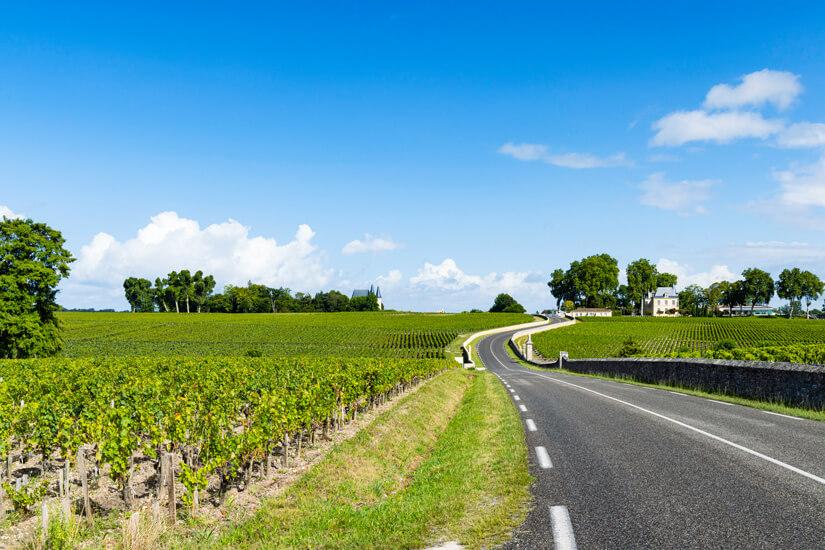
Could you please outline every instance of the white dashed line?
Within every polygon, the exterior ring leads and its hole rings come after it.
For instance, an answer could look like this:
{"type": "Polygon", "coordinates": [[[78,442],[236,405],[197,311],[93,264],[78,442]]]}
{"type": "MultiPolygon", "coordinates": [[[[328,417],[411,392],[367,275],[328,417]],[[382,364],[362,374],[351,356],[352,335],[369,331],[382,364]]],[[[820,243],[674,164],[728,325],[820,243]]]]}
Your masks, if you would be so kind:
{"type": "Polygon", "coordinates": [[[537,431],[537,427],[532,419],[526,419],[526,424],[528,431],[533,432],[537,431]]]}
{"type": "Polygon", "coordinates": [[[707,399],[710,401],[720,404],[729,406],[733,406],[734,404],[732,403],[724,402],[712,399],[707,399]]]}
{"type": "Polygon", "coordinates": [[[796,420],[801,420],[804,418],[792,416],[763,410],[764,413],[782,417],[791,419],[796,420]]]}
{"type": "Polygon", "coordinates": [[[685,396],[685,394],[668,390],[665,391],[669,391],[667,392],[680,396],[685,396]]]}
{"type": "Polygon", "coordinates": [[[526,406],[522,404],[523,405],[519,405],[521,412],[527,412],[527,410],[526,406]]]}
{"type": "Polygon", "coordinates": [[[520,401],[520,397],[517,395],[513,395],[514,400],[516,401],[520,401]]]}
{"type": "Polygon", "coordinates": [[[547,451],[544,446],[536,446],[535,450],[539,466],[543,469],[548,469],[553,467],[551,460],[547,451]]]}
{"type": "Polygon", "coordinates": [[[510,389],[508,390],[512,393],[515,393],[515,390],[514,389],[510,389]]]}
{"type": "Polygon", "coordinates": [[[549,506],[553,531],[554,545],[554,550],[577,550],[572,524],[570,520],[568,510],[566,506],[549,506]]]}

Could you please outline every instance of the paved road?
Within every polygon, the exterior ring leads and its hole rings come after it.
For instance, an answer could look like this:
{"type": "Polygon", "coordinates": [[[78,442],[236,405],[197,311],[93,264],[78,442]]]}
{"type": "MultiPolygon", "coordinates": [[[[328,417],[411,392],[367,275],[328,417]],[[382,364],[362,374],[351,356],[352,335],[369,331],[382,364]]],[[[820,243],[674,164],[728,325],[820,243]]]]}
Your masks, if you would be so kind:
{"type": "Polygon", "coordinates": [[[527,369],[514,362],[504,349],[509,333],[486,337],[477,346],[482,363],[505,383],[524,423],[532,475],[538,479],[532,486],[533,509],[514,539],[504,548],[607,549],[663,549],[708,548],[775,549],[825,549],[825,423],[772,414],[756,409],[622,383],[527,369]]]}

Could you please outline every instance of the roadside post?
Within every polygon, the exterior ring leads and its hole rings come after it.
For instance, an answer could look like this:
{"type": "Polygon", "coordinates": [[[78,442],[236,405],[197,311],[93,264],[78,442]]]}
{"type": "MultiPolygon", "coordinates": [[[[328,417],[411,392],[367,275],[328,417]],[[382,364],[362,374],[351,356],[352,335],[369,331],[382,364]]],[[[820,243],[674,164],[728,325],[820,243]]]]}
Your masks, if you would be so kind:
{"type": "Polygon", "coordinates": [[[560,351],[559,354],[558,368],[563,368],[564,361],[568,359],[568,352],[564,351],[560,351]]]}

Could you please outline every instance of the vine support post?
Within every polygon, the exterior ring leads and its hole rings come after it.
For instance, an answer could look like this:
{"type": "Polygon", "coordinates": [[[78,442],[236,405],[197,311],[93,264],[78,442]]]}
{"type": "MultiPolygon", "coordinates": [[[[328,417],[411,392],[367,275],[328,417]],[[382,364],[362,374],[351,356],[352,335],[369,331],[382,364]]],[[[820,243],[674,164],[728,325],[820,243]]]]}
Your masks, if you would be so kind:
{"type": "Polygon", "coordinates": [[[283,438],[283,451],[282,464],[284,468],[288,468],[289,452],[289,448],[288,450],[289,442],[289,435],[286,431],[283,438]]]}
{"type": "Polygon", "coordinates": [[[174,454],[170,452],[166,454],[168,475],[167,482],[167,492],[168,502],[169,520],[174,525],[177,516],[176,511],[175,485],[174,480],[174,454]]]}
{"type": "Polygon", "coordinates": [[[87,525],[90,526],[93,524],[93,519],[89,495],[88,478],[87,474],[85,454],[82,449],[78,451],[78,468],[82,487],[84,511],[87,525]]]}

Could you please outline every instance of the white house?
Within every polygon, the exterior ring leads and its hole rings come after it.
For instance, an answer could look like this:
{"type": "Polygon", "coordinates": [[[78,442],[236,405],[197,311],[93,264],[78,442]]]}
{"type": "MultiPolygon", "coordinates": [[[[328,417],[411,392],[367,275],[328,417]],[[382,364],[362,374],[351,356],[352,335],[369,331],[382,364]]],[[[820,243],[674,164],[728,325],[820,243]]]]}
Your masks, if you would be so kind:
{"type": "Polygon", "coordinates": [[[644,314],[655,316],[678,316],[679,304],[679,298],[673,287],[658,287],[655,293],[649,292],[645,298],[644,303],[644,314]]]}
{"type": "Polygon", "coordinates": [[[568,312],[568,315],[575,317],[588,317],[592,316],[599,317],[612,317],[612,310],[607,308],[579,308],[568,312]]]}

